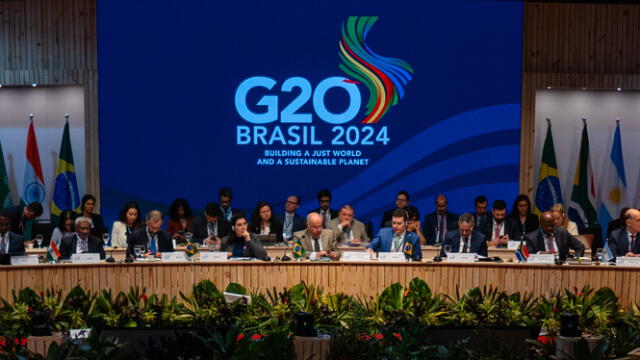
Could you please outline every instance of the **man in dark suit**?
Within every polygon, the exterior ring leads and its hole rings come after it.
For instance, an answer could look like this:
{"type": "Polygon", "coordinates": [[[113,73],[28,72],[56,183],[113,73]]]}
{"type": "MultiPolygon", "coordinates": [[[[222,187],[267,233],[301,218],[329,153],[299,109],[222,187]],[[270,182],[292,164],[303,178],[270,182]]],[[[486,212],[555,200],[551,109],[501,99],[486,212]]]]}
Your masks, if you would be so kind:
{"type": "Polygon", "coordinates": [[[331,192],[327,189],[323,189],[318,192],[317,197],[319,203],[319,207],[309,212],[309,213],[314,212],[320,214],[323,220],[323,228],[328,228],[329,222],[331,220],[338,217],[338,211],[330,208],[332,197],[331,192]]]}
{"type": "Polygon", "coordinates": [[[293,238],[293,233],[299,231],[306,229],[305,219],[297,214],[296,211],[300,205],[300,201],[298,195],[289,195],[285,203],[285,212],[276,215],[276,219],[283,225],[283,229],[285,241],[289,241],[293,238]]]}
{"type": "Polygon", "coordinates": [[[476,211],[471,214],[474,216],[475,222],[476,227],[479,227],[488,217],[487,209],[488,207],[488,201],[487,197],[483,195],[480,195],[475,198],[474,205],[476,211]]]}
{"type": "Polygon", "coordinates": [[[465,213],[459,217],[458,224],[458,228],[448,232],[446,237],[442,245],[441,256],[446,257],[444,249],[445,245],[451,245],[451,253],[474,253],[486,257],[488,256],[487,246],[484,235],[481,232],[474,230],[475,223],[474,216],[468,213],[465,213]]]}
{"type": "Polygon", "coordinates": [[[11,223],[11,216],[9,212],[5,211],[0,211],[0,254],[11,254],[20,255],[24,254],[25,250],[24,245],[24,238],[20,235],[10,231],[11,223]]]}
{"type": "Polygon", "coordinates": [[[530,253],[548,253],[556,255],[562,262],[567,259],[570,247],[575,251],[575,257],[582,257],[585,249],[583,244],[568,233],[564,228],[555,226],[554,216],[549,211],[542,213],[540,220],[540,228],[532,232],[526,234],[525,238],[527,249],[530,253]]]}
{"type": "Polygon", "coordinates": [[[640,230],[640,211],[633,209],[628,209],[623,218],[625,226],[623,227],[612,231],[608,239],[608,245],[613,257],[631,256],[636,257],[640,256],[640,240],[638,237],[640,230]]]}
{"type": "Polygon", "coordinates": [[[517,238],[517,224],[513,218],[506,216],[506,202],[503,200],[495,200],[492,208],[491,217],[487,218],[480,226],[479,229],[484,235],[489,247],[490,246],[503,248],[507,247],[508,241],[517,238]]]}
{"type": "Polygon", "coordinates": [[[33,220],[42,215],[43,211],[42,205],[38,202],[33,202],[25,206],[15,206],[4,209],[11,215],[11,231],[17,234],[24,235],[31,241],[31,224],[33,220]]]}
{"type": "Polygon", "coordinates": [[[610,238],[610,234],[615,230],[618,229],[625,227],[626,220],[625,219],[626,212],[631,209],[629,207],[625,207],[621,209],[621,211],[619,217],[611,221],[607,224],[607,230],[606,239],[610,238]]]}
{"type": "Polygon", "coordinates": [[[411,250],[411,258],[418,261],[422,259],[422,253],[419,238],[414,232],[407,231],[408,220],[408,212],[404,209],[396,209],[392,215],[391,227],[381,228],[378,234],[366,248],[368,252],[405,252],[408,245],[411,250]]]}
{"type": "Polygon", "coordinates": [[[424,219],[424,232],[426,236],[426,243],[430,245],[436,244],[440,244],[444,241],[447,232],[457,228],[457,223],[458,215],[452,213],[447,210],[448,206],[448,201],[445,195],[440,194],[436,198],[435,204],[436,206],[436,211],[426,215],[424,219]]]}
{"type": "Polygon", "coordinates": [[[386,227],[390,227],[391,220],[393,211],[398,208],[404,208],[409,205],[409,193],[405,190],[401,190],[397,193],[395,202],[396,208],[388,210],[384,212],[383,216],[381,221],[380,228],[386,227]]]}
{"type": "Polygon", "coordinates": [[[192,224],[193,240],[196,242],[208,245],[215,242],[221,241],[221,239],[228,235],[230,230],[230,224],[223,215],[219,207],[216,203],[208,203],[205,207],[203,216],[194,220],[192,224]]]}
{"type": "Polygon", "coordinates": [[[223,187],[219,189],[219,203],[222,214],[227,221],[230,222],[232,217],[236,215],[240,215],[244,212],[231,207],[232,201],[232,192],[231,188],[227,187],[223,187]]]}
{"type": "Polygon", "coordinates": [[[130,234],[128,241],[127,253],[127,257],[135,256],[135,246],[140,246],[144,247],[144,257],[151,256],[160,257],[162,252],[173,252],[173,246],[171,238],[169,233],[161,229],[163,221],[162,213],[158,210],[153,210],[148,212],[146,218],[146,226],[136,230],[130,234]]]}
{"type": "Polygon", "coordinates": [[[79,217],[75,219],[75,228],[76,234],[61,239],[60,246],[61,259],[69,259],[72,254],[89,253],[96,253],[100,254],[100,259],[104,259],[105,257],[102,240],[95,237],[90,236],[92,225],[91,219],[87,217],[79,217]]]}

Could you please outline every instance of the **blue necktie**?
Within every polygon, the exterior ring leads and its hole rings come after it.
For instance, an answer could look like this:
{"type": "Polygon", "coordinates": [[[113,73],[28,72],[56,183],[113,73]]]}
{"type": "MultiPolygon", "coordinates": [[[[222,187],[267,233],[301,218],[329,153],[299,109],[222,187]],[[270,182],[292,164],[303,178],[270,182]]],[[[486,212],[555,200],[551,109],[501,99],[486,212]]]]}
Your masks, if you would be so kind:
{"type": "Polygon", "coordinates": [[[155,254],[157,251],[156,245],[155,236],[150,236],[150,250],[151,254],[155,254]]]}

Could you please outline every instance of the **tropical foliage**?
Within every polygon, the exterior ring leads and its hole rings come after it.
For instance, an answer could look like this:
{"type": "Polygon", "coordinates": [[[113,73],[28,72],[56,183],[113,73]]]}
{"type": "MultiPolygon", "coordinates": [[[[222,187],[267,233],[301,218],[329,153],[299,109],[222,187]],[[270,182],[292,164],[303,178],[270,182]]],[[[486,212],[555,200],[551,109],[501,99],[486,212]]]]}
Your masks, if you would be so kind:
{"type": "MultiPolygon", "coordinates": [[[[147,293],[145,289],[137,287],[115,294],[108,290],[93,292],[76,287],[66,294],[54,289],[36,292],[29,288],[13,292],[12,300],[0,299],[0,354],[20,353],[37,317],[44,319],[49,330],[62,332],[79,328],[107,329],[114,328],[196,328],[199,345],[214,358],[294,358],[293,335],[295,328],[295,313],[302,312],[313,314],[318,331],[333,335],[330,358],[458,358],[483,357],[482,348],[491,345],[494,356],[500,350],[488,338],[494,329],[541,328],[548,334],[531,355],[543,356],[551,351],[553,343],[560,329],[560,315],[567,312],[577,315],[582,332],[604,338],[602,349],[608,355],[625,353],[640,345],[640,305],[634,303],[626,308],[621,307],[614,293],[609,289],[574,288],[540,297],[517,293],[510,294],[492,287],[474,288],[452,297],[434,293],[424,281],[415,278],[405,287],[398,283],[393,284],[374,297],[358,298],[339,293],[326,295],[321,288],[302,283],[288,289],[273,289],[263,292],[250,292],[238,284],[230,284],[224,291],[249,295],[237,301],[227,301],[222,291],[208,280],[196,284],[188,294],[180,293],[179,298],[147,293]],[[434,331],[445,328],[470,329],[469,336],[444,343],[433,338],[434,331]]],[[[94,345],[106,351],[117,352],[122,345],[115,341],[106,344],[104,339],[94,345]]],[[[68,343],[51,353],[70,353],[81,351],[81,346],[68,343]]],[[[165,354],[176,349],[161,349],[165,354]]],[[[502,353],[501,358],[508,358],[510,354],[502,353]]]]}

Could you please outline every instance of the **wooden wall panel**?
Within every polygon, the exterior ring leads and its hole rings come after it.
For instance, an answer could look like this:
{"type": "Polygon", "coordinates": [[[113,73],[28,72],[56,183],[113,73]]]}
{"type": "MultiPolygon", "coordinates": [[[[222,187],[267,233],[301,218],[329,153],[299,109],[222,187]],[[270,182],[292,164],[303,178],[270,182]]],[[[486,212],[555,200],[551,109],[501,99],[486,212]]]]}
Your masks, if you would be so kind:
{"type": "Polygon", "coordinates": [[[98,97],[96,10],[96,0],[48,0],[4,1],[0,0],[0,85],[29,85],[35,82],[40,85],[83,85],[85,92],[85,113],[86,191],[95,195],[99,199],[100,182],[99,184],[98,97]]]}
{"type": "Polygon", "coordinates": [[[524,4],[523,41],[523,75],[521,149],[520,192],[532,195],[537,182],[537,176],[534,172],[535,164],[541,160],[533,157],[534,146],[535,92],[548,86],[555,88],[566,88],[613,89],[618,87],[635,90],[640,89],[640,6],[633,4],[614,4],[544,3],[528,2],[524,4]]]}

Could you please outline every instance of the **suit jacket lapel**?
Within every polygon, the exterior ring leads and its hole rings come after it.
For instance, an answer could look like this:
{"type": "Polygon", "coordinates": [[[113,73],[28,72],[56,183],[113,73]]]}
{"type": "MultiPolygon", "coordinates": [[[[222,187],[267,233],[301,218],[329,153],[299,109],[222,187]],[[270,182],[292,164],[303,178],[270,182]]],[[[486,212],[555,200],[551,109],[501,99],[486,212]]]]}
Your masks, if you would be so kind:
{"type": "Polygon", "coordinates": [[[303,247],[307,250],[311,252],[315,250],[314,249],[312,243],[310,234],[307,232],[305,232],[302,239],[303,247]]]}

